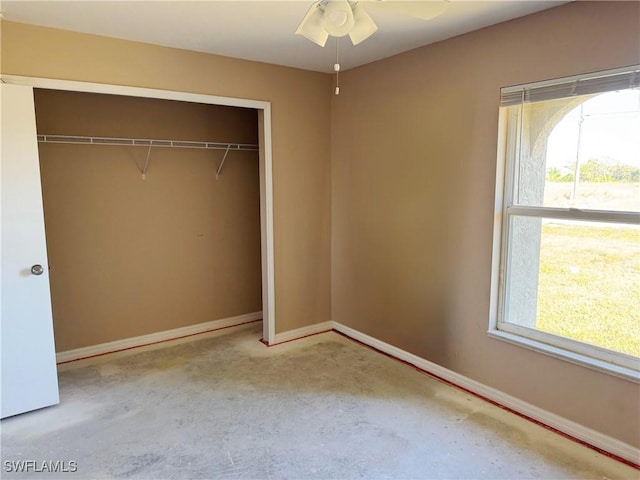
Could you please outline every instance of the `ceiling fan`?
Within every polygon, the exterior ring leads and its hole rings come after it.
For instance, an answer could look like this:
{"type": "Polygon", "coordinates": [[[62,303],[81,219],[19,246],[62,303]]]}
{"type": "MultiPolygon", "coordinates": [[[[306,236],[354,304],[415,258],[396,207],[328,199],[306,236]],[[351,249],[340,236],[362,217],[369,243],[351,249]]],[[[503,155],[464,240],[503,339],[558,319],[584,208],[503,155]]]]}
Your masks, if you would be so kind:
{"type": "Polygon", "coordinates": [[[295,33],[303,36],[320,46],[324,47],[329,36],[338,37],[349,36],[353,45],[357,45],[369,37],[377,30],[377,26],[367,12],[368,9],[384,12],[385,11],[395,12],[426,20],[432,19],[444,12],[449,4],[447,0],[412,1],[372,0],[351,1],[347,0],[319,0],[312,4],[295,33]]]}
{"type": "MultiPolygon", "coordinates": [[[[321,47],[325,46],[329,36],[338,38],[348,35],[353,45],[357,45],[375,33],[378,27],[365,9],[364,4],[373,10],[392,11],[426,20],[432,19],[441,14],[446,10],[449,0],[408,1],[378,0],[316,0],[310,7],[295,33],[305,37],[321,47]]],[[[336,40],[336,62],[333,67],[336,74],[335,94],[339,95],[340,91],[339,82],[339,74],[340,68],[338,48],[339,44],[336,40]]]]}

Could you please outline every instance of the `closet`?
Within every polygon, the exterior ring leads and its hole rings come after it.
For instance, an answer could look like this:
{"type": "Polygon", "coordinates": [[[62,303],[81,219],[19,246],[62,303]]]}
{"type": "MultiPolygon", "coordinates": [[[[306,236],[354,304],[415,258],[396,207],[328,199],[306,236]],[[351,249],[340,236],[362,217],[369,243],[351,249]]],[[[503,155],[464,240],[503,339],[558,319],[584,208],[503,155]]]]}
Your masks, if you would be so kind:
{"type": "Polygon", "coordinates": [[[34,89],[34,95],[56,352],[60,352],[261,311],[262,293],[258,111],[254,109],[149,98],[43,89],[34,89]]]}

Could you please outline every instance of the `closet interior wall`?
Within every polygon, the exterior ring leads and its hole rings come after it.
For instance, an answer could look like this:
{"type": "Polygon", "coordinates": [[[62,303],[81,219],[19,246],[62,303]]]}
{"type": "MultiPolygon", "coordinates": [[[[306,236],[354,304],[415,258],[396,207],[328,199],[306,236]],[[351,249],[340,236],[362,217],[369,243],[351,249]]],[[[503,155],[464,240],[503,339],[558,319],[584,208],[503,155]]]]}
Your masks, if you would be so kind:
{"type": "MultiPolygon", "coordinates": [[[[260,311],[262,307],[258,151],[230,151],[218,181],[215,175],[225,150],[132,146],[39,143],[39,148],[56,346],[58,352],[260,311]],[[140,175],[149,154],[146,180],[140,175]]],[[[37,131],[39,135],[63,135],[258,144],[258,123],[257,110],[145,98],[35,89],[37,131]]]]}

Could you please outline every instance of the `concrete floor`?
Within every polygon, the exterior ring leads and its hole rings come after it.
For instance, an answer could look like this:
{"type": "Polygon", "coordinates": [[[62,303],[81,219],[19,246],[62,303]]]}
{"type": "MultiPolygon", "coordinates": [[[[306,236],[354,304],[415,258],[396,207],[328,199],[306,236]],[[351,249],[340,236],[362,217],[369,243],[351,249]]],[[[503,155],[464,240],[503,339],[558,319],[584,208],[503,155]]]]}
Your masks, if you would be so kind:
{"type": "Polygon", "coordinates": [[[438,382],[405,365],[331,332],[270,348],[259,343],[261,324],[258,323],[60,366],[61,405],[3,420],[1,436],[2,478],[59,478],[230,479],[354,479],[639,479],[638,471],[465,393],[438,382]],[[6,460],[77,461],[77,472],[51,475],[40,473],[25,475],[6,472],[6,460]]]}

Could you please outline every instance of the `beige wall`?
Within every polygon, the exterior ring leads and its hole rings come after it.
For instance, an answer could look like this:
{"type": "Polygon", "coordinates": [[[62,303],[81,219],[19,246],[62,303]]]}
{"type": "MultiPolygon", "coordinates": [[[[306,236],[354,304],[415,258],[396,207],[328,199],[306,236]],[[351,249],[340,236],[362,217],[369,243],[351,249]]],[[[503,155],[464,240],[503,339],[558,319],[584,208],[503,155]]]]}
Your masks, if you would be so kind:
{"type": "Polygon", "coordinates": [[[640,63],[640,3],[616,3],[577,2],[438,43],[341,74],[341,94],[333,102],[332,209],[332,319],[347,325],[552,412],[634,445],[640,447],[639,392],[638,385],[486,337],[488,335],[499,87],[640,63]]]}
{"type": "Polygon", "coordinates": [[[276,323],[276,331],[281,332],[330,319],[330,143],[331,79],[329,75],[205,54],[4,21],[1,30],[1,66],[3,74],[21,75],[162,89],[270,101],[272,105],[272,146],[273,160],[276,323]]]}
{"type": "MultiPolygon", "coordinates": [[[[261,278],[258,152],[230,152],[219,181],[214,174],[225,151],[154,148],[150,151],[146,181],[140,175],[149,150],[145,147],[57,144],[43,143],[39,146],[56,349],[63,351],[254,312],[261,310],[261,278]]],[[[46,134],[258,143],[256,110],[161,100],[46,90],[35,90],[37,133],[46,134]]]]}

